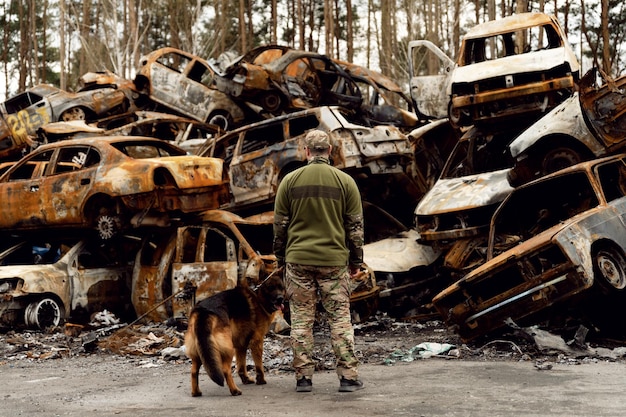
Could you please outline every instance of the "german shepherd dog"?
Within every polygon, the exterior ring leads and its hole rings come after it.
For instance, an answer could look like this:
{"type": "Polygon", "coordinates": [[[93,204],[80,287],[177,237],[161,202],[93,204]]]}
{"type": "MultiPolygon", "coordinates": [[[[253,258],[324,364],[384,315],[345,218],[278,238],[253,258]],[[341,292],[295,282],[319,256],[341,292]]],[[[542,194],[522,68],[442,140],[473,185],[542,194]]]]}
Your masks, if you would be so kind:
{"type": "Polygon", "coordinates": [[[266,384],[263,365],[263,340],[277,311],[282,310],[285,291],[282,279],[278,273],[272,273],[253,290],[245,284],[240,284],[235,288],[218,293],[196,304],[190,315],[188,327],[185,337],[186,355],[192,360],[191,377],[191,395],[195,397],[203,395],[198,386],[199,371],[202,365],[212,380],[222,387],[225,379],[232,396],[243,394],[235,383],[231,372],[232,358],[236,355],[237,370],[243,384],[250,384],[254,381],[248,377],[246,369],[246,350],[250,348],[255,367],[257,385],[266,384]]]}

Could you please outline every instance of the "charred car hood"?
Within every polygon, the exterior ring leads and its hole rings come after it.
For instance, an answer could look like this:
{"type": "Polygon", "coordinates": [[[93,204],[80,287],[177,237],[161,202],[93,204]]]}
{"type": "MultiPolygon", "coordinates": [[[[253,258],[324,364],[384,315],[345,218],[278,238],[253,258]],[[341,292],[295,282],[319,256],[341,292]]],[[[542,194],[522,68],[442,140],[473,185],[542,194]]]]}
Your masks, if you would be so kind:
{"type": "Polygon", "coordinates": [[[562,64],[567,58],[564,47],[560,47],[528,54],[515,55],[491,61],[485,61],[469,65],[461,66],[457,66],[454,70],[451,83],[468,83],[511,74],[519,74],[522,72],[546,72],[562,64]]]}
{"type": "Polygon", "coordinates": [[[416,230],[411,229],[396,236],[387,238],[364,245],[363,250],[364,263],[370,267],[373,271],[396,272],[405,272],[417,267],[427,266],[434,262],[438,257],[440,253],[430,246],[418,244],[419,234],[416,230]]]}
{"type": "Polygon", "coordinates": [[[22,291],[35,293],[49,290],[49,286],[44,284],[57,281],[62,282],[68,277],[59,273],[59,269],[53,264],[41,264],[39,265],[13,265],[0,267],[0,280],[12,278],[21,278],[24,282],[22,291]]]}
{"type": "Polygon", "coordinates": [[[511,168],[458,178],[439,179],[428,193],[422,198],[414,213],[418,215],[426,215],[463,210],[486,206],[503,201],[504,199],[514,189],[508,184],[507,175],[511,168]]]}

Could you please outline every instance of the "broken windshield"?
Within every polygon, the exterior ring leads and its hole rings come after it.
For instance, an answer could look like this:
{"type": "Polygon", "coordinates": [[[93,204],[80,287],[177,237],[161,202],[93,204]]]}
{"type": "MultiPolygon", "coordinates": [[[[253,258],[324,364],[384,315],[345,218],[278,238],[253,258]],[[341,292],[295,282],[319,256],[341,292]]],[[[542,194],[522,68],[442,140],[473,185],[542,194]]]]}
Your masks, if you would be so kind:
{"type": "Polygon", "coordinates": [[[448,159],[442,173],[442,178],[458,178],[466,176],[496,171],[503,169],[509,168],[513,166],[513,160],[508,151],[507,145],[510,143],[514,136],[508,133],[498,133],[500,134],[479,135],[470,139],[459,141],[456,145],[448,159]]]}

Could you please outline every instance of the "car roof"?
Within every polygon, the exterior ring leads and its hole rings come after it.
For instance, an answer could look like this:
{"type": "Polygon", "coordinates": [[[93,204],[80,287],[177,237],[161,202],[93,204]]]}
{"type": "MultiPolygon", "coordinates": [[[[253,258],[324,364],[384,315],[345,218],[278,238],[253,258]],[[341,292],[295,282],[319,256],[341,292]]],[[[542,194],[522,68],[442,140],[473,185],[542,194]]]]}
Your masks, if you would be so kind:
{"type": "Polygon", "coordinates": [[[553,16],[537,12],[531,12],[516,14],[499,19],[489,21],[475,26],[469,30],[464,37],[464,39],[479,38],[495,34],[510,32],[515,30],[538,26],[553,22],[554,18],[553,16]]]}
{"type": "Polygon", "coordinates": [[[36,150],[43,149],[42,150],[56,148],[60,146],[81,145],[91,145],[103,142],[111,143],[139,141],[144,142],[150,142],[163,143],[174,146],[176,146],[166,141],[159,139],[150,137],[138,136],[125,136],[121,135],[119,136],[98,136],[63,140],[58,142],[50,143],[41,146],[36,150]]]}

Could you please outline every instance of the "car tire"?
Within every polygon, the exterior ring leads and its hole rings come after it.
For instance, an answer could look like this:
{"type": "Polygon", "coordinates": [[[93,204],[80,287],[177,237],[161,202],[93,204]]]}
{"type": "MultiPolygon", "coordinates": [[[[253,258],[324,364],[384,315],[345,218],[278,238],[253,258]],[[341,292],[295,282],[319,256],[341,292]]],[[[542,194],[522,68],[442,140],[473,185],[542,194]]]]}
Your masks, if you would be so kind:
{"type": "Polygon", "coordinates": [[[626,260],[620,251],[612,247],[604,247],[597,250],[593,257],[594,267],[594,279],[599,288],[606,294],[625,292],[626,286],[626,260]]]}
{"type": "Polygon", "coordinates": [[[280,94],[277,92],[269,92],[262,95],[261,100],[261,104],[263,108],[267,111],[271,113],[275,113],[279,111],[282,107],[282,101],[280,94]]]}
{"type": "Polygon", "coordinates": [[[62,323],[64,315],[64,309],[54,298],[48,297],[43,297],[30,303],[25,310],[24,319],[27,327],[43,330],[50,327],[54,327],[58,326],[62,323]]]}

